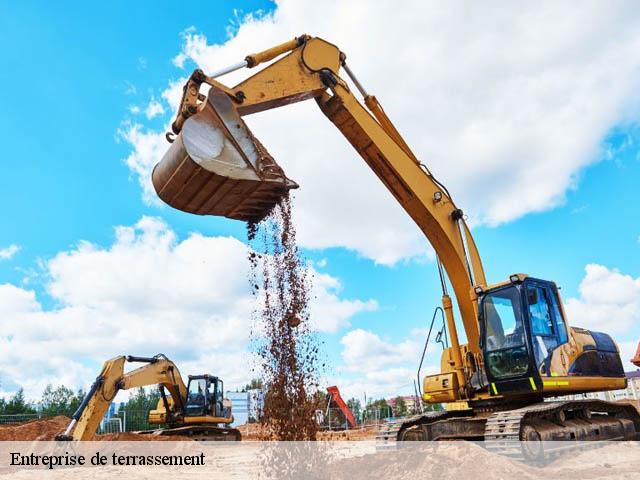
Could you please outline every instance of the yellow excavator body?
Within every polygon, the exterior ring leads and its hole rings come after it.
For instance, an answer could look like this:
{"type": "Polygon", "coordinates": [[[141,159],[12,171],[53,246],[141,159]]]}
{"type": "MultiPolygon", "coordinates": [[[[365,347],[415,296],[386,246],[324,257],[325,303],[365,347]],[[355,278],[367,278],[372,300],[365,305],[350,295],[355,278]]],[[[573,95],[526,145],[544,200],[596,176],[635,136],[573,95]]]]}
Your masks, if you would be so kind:
{"type": "Polygon", "coordinates": [[[488,285],[479,252],[461,209],[454,202],[448,190],[414,154],[373,95],[368,94],[346,63],[346,55],[324,39],[304,35],[258,54],[248,55],[242,63],[208,76],[197,69],[185,85],[183,99],[169,137],[174,143],[155,168],[153,182],[159,196],[170,205],[186,212],[216,215],[247,221],[260,221],[289,189],[298,186],[288,178],[251,133],[240,117],[313,98],[323,113],[346,138],[425,235],[436,252],[442,287],[442,311],[451,345],[442,352],[441,373],[424,377],[423,401],[461,406],[400,424],[385,437],[389,440],[444,439],[519,439],[536,440],[634,438],[640,434],[640,416],[637,411],[604,401],[542,403],[545,397],[625,388],[626,380],[617,344],[609,335],[569,326],[556,283],[516,273],[503,282],[488,285]],[[238,69],[276,60],[232,88],[219,82],[217,77],[238,69]],[[467,343],[460,343],[449,284],[458,308],[467,343]],[[363,97],[364,105],[353,95],[352,84],[363,97]],[[190,160],[198,164],[198,168],[186,167],[190,160]],[[344,70],[352,85],[339,75],[344,70]]]}

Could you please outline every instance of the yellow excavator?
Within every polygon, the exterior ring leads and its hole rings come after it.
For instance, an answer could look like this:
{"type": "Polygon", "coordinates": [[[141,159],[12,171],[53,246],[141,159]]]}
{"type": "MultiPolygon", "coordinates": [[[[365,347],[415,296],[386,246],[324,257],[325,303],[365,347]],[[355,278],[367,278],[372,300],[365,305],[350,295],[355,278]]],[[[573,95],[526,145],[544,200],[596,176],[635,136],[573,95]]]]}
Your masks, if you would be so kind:
{"type": "Polygon", "coordinates": [[[186,436],[195,440],[241,440],[241,434],[237,429],[229,427],[233,420],[231,401],[224,398],[224,384],[219,378],[208,374],[189,377],[187,386],[183,381],[179,371],[174,363],[163,355],[159,354],[153,357],[119,356],[105,362],[101,371],[75,413],[65,432],[57,436],[55,440],[92,440],[100,423],[118,391],[152,385],[159,385],[160,395],[156,409],[149,412],[148,423],[154,425],[163,425],[160,429],[138,433],[153,435],[175,435],[186,436]],[[144,363],[141,367],[125,373],[124,368],[126,362],[144,363]]]}
{"type": "Polygon", "coordinates": [[[549,398],[626,388],[626,378],[617,345],[609,335],[569,326],[556,283],[519,273],[513,274],[500,283],[488,284],[482,262],[463,212],[454,202],[447,189],[414,154],[385,113],[375,96],[368,94],[347,64],[346,55],[336,46],[320,38],[304,35],[254,55],[210,75],[196,69],[185,85],[181,104],[167,138],[172,144],[152,173],[152,180],[159,198],[174,208],[201,215],[216,215],[254,223],[265,217],[280,198],[298,185],[288,177],[248,129],[242,117],[311,98],[347,139],[426,236],[436,252],[442,291],[442,306],[450,340],[441,357],[441,373],[424,377],[422,393],[423,402],[452,404],[458,407],[420,415],[391,424],[380,436],[383,441],[466,439],[491,441],[494,446],[509,440],[528,440],[530,454],[542,440],[637,439],[640,431],[640,414],[631,406],[589,399],[544,401],[549,398]],[[232,88],[216,80],[228,72],[272,62],[232,88]],[[452,286],[467,343],[460,341],[448,284],[452,286]],[[363,96],[364,106],[354,95],[355,90],[363,96]],[[339,74],[344,71],[350,83],[339,74]]]}

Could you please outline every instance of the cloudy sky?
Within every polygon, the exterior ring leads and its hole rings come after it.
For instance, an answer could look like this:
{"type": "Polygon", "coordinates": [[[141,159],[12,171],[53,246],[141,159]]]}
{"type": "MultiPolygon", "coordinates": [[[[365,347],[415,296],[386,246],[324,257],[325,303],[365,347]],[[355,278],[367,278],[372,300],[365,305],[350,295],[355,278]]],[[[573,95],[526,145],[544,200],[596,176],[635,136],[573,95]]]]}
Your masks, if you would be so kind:
{"type": "MultiPolygon", "coordinates": [[[[149,172],[168,146],[163,137],[179,100],[182,83],[196,66],[210,72],[302,33],[321,36],[338,45],[369,92],[374,92],[418,156],[447,186],[469,217],[491,283],[517,271],[558,282],[572,325],[608,331],[618,340],[626,363],[640,336],[640,223],[636,208],[640,203],[640,132],[640,13],[633,2],[528,2],[450,2],[282,1],[216,2],[193,9],[170,3],[120,1],[64,10],[46,2],[1,2],[0,31],[7,48],[0,59],[3,145],[0,232],[0,394],[24,387],[29,398],[38,398],[46,383],[88,387],[104,359],[121,354],[152,355],[161,351],[176,361],[185,373],[215,373],[232,389],[244,385],[252,376],[248,346],[252,300],[248,293],[245,226],[229,219],[195,217],[161,205],[150,186],[149,172]]],[[[301,188],[296,194],[294,214],[303,251],[315,272],[313,319],[331,367],[326,380],[358,398],[411,392],[426,328],[440,296],[437,272],[427,240],[312,101],[247,117],[250,127],[301,188]]],[[[428,369],[439,363],[438,347],[429,350],[428,369]]],[[[248,73],[240,71],[223,79],[232,85],[248,73]]]]}

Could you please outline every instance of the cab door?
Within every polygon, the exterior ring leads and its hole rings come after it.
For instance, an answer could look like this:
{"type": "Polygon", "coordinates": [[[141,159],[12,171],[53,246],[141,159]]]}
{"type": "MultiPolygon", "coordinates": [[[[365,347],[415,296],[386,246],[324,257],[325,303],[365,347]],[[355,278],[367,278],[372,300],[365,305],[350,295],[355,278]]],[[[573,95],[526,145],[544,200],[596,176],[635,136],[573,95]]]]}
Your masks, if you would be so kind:
{"type": "Polygon", "coordinates": [[[552,371],[550,365],[553,351],[567,341],[566,334],[566,328],[558,306],[558,300],[555,285],[539,281],[527,282],[526,289],[527,309],[530,325],[532,347],[536,369],[543,376],[550,376],[552,371]]]}

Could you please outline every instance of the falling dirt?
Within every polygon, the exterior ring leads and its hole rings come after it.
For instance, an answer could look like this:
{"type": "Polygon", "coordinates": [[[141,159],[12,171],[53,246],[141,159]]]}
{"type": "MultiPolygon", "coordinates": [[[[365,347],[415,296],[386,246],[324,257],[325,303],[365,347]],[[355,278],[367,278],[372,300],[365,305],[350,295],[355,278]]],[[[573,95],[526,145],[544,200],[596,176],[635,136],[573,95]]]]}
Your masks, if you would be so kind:
{"type": "Polygon", "coordinates": [[[35,440],[42,441],[52,441],[56,435],[64,431],[70,422],[69,418],[65,416],[56,416],[51,418],[32,420],[24,423],[0,425],[0,441],[31,441],[35,440]]]}
{"type": "Polygon", "coordinates": [[[265,219],[256,224],[248,224],[247,233],[249,242],[250,282],[256,302],[252,335],[266,392],[262,416],[262,439],[291,441],[316,439],[315,404],[312,399],[318,388],[319,365],[318,354],[318,342],[309,325],[309,301],[311,286],[307,268],[301,257],[296,242],[296,234],[291,215],[291,199],[287,194],[265,219]]]}

